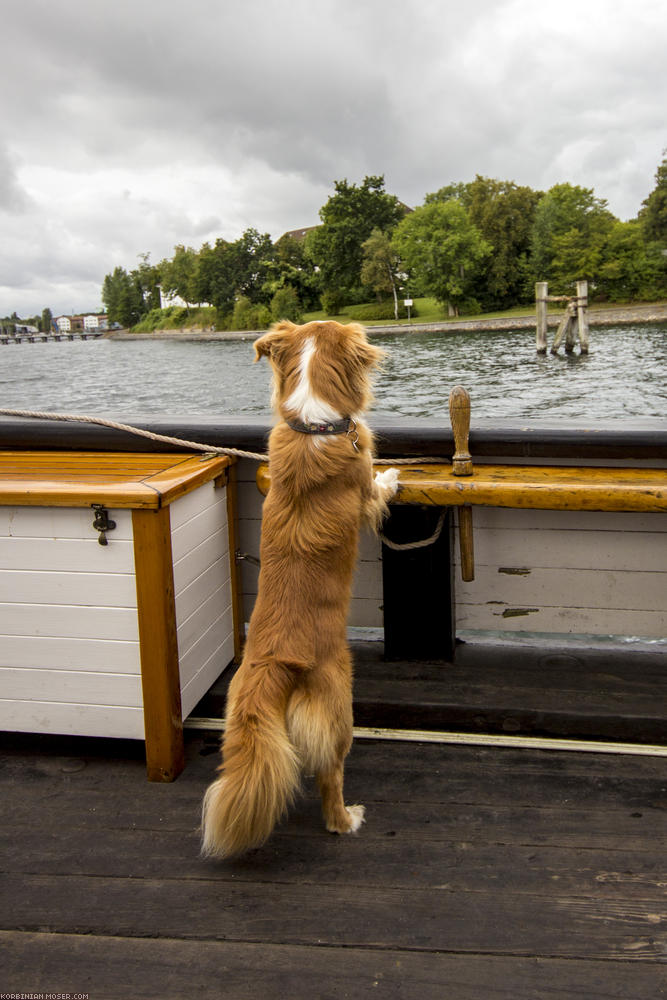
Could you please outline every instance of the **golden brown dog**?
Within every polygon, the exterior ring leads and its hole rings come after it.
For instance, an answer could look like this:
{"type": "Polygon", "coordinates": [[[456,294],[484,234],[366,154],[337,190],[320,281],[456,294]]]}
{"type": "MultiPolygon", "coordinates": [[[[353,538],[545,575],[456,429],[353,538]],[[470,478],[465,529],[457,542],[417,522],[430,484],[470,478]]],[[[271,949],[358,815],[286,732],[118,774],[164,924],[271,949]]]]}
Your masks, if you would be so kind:
{"type": "Polygon", "coordinates": [[[251,618],[242,664],[230,684],[219,778],[206,791],[203,807],[203,855],[229,857],[264,843],[299,789],[301,771],[317,775],[327,830],[337,833],[355,832],[364,821],[364,806],[343,804],[343,764],[352,742],[352,666],[346,639],[346,622],[361,523],[377,527],[397,486],[397,469],[372,476],[372,434],[360,418],[371,402],[370,373],[384,353],[368,342],[361,326],[324,322],[296,326],[284,320],[255,342],[256,360],[267,355],[275,375],[273,403],[279,418],[269,438],[271,485],[263,507],[259,591],[251,618]]]}

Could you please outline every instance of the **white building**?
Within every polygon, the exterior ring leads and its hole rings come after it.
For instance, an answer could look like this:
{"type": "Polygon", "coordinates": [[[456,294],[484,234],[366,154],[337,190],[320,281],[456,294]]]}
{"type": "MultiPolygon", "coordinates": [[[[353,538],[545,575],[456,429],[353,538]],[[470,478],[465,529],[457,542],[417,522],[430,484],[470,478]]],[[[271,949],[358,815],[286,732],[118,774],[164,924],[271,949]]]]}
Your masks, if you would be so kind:
{"type": "Polygon", "coordinates": [[[95,331],[108,329],[108,319],[106,315],[88,315],[84,317],[84,331],[95,331]]]}

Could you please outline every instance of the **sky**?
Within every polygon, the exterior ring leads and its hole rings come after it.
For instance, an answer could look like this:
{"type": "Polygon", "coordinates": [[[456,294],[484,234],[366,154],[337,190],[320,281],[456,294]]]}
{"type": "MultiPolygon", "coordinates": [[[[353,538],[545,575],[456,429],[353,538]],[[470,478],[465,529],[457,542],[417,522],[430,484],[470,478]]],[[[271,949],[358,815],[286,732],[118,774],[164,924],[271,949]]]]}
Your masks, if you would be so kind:
{"type": "Polygon", "coordinates": [[[235,240],[250,226],[277,239],[287,230],[315,225],[337,179],[360,184],[366,175],[384,174],[386,190],[413,208],[442,186],[481,175],[545,190],[562,181],[593,189],[619,219],[633,218],[652,189],[667,141],[667,5],[663,0],[406,0],[76,0],[3,0],[0,154],[0,315],[33,316],[48,307],[56,315],[100,310],[102,278],[119,265],[130,271],[146,252],[153,263],[172,256],[176,244],[198,247],[219,237],[235,240]]]}

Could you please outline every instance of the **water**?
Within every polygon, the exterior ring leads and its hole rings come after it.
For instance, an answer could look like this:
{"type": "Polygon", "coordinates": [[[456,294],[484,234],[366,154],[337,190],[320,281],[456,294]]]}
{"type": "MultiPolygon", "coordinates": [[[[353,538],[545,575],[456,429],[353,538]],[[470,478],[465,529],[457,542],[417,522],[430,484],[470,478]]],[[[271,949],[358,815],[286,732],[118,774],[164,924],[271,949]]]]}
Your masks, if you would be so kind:
{"type": "MultiPolygon", "coordinates": [[[[453,384],[463,384],[471,393],[474,417],[486,419],[584,419],[589,422],[637,417],[663,418],[667,412],[667,325],[639,325],[635,327],[592,328],[590,355],[536,355],[532,331],[401,334],[373,339],[388,352],[386,364],[375,382],[377,416],[442,417],[447,411],[447,397],[453,384]]],[[[0,345],[0,407],[88,414],[190,416],[237,414],[269,415],[270,373],[265,361],[253,365],[252,339],[195,343],[170,340],[126,341],[103,340],[0,345]]]]}

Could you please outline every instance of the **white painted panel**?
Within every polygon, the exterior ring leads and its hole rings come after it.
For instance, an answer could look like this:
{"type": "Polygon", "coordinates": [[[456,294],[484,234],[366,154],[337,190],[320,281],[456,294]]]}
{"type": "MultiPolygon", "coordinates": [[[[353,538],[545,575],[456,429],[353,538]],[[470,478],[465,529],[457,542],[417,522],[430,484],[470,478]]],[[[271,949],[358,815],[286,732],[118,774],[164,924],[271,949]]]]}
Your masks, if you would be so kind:
{"type": "Polygon", "coordinates": [[[667,574],[626,571],[536,568],[526,574],[500,573],[495,568],[475,565],[475,581],[468,583],[456,579],[457,601],[507,607],[526,606],[569,608],[639,610],[663,612],[667,628],[667,574]]]}
{"type": "Polygon", "coordinates": [[[665,638],[665,614],[658,612],[644,612],[600,609],[544,608],[535,609],[533,605],[514,611],[525,612],[519,616],[503,617],[503,607],[494,609],[488,606],[459,603],[456,609],[456,629],[469,629],[514,632],[524,631],[564,634],[589,634],[605,636],[610,635],[665,638]]]}
{"type": "Polygon", "coordinates": [[[11,731],[123,738],[144,739],[143,711],[139,708],[89,705],[85,706],[33,701],[10,701],[0,699],[0,729],[11,731]]]}
{"type": "Polygon", "coordinates": [[[73,638],[69,637],[35,637],[2,635],[0,650],[0,666],[30,667],[38,669],[87,670],[101,672],[119,672],[140,674],[140,653],[138,640],[130,641],[73,638]]]}
{"type": "Polygon", "coordinates": [[[630,512],[604,512],[545,510],[525,510],[506,508],[475,506],[473,510],[473,519],[475,526],[486,527],[497,529],[542,530],[558,530],[563,529],[589,531],[616,531],[667,532],[667,513],[656,512],[643,514],[630,512]]]}
{"type": "Polygon", "coordinates": [[[226,503],[220,502],[204,509],[172,532],[172,553],[175,564],[201,542],[217,533],[227,536],[227,510],[226,503]]]}
{"type": "MultiPolygon", "coordinates": [[[[561,530],[519,530],[513,529],[497,530],[481,527],[474,521],[475,566],[481,565],[530,568],[536,566],[630,570],[661,572],[667,570],[667,536],[645,532],[561,530]]],[[[454,550],[457,561],[459,556],[458,545],[454,550]]]]}
{"type": "Polygon", "coordinates": [[[228,550],[228,539],[226,533],[219,532],[210,538],[204,540],[198,545],[189,551],[180,559],[174,562],[174,584],[179,592],[183,590],[200,575],[202,571],[227,554],[228,550]]]}
{"type": "Polygon", "coordinates": [[[230,622],[218,618],[206,631],[202,632],[195,643],[179,658],[181,672],[182,684],[186,683],[195,676],[203,663],[207,662],[213,653],[224,644],[231,634],[230,622]]]}
{"type": "Polygon", "coordinates": [[[111,573],[134,573],[133,545],[131,541],[118,540],[110,541],[107,546],[100,546],[96,538],[88,540],[14,537],[10,538],[2,537],[0,541],[0,569],[17,569],[47,571],[94,572],[111,573]]]}
{"type": "MultiPolygon", "coordinates": [[[[91,508],[33,507],[0,507],[0,537],[67,538],[76,538],[88,540],[96,540],[99,534],[93,527],[94,514],[91,508]]],[[[109,532],[108,537],[110,541],[128,540],[132,538],[131,512],[126,509],[108,509],[110,519],[116,521],[116,528],[109,532]]]]}
{"type": "Polygon", "coordinates": [[[202,634],[218,620],[224,620],[226,630],[230,632],[232,627],[231,606],[231,587],[228,580],[218,590],[208,596],[193,613],[178,626],[177,630],[179,658],[182,663],[188,652],[202,634]]]}
{"type": "Polygon", "coordinates": [[[230,586],[229,557],[225,554],[205,570],[184,589],[176,592],[176,617],[178,625],[182,623],[198,608],[208,595],[226,584],[230,586]]]}
{"type": "Polygon", "coordinates": [[[138,627],[136,610],[119,608],[77,607],[20,604],[0,604],[0,635],[50,636],[131,640],[138,640],[138,627]]]}
{"type": "Polygon", "coordinates": [[[229,635],[213,652],[203,664],[195,676],[184,686],[181,697],[183,718],[187,717],[204,694],[231,663],[234,655],[234,647],[233,636],[229,635]]]}
{"type": "Polygon", "coordinates": [[[81,705],[109,705],[141,707],[143,703],[140,677],[131,674],[101,673],[95,672],[7,668],[0,668],[0,688],[3,698],[19,700],[34,700],[81,705]]]}
{"type": "Polygon", "coordinates": [[[211,506],[222,504],[226,507],[226,487],[216,488],[214,482],[212,481],[190,492],[179,498],[170,505],[170,516],[172,532],[176,531],[183,525],[204,510],[211,506]]]}
{"type": "Polygon", "coordinates": [[[137,607],[136,585],[134,576],[129,574],[105,574],[0,570],[0,603],[9,602],[13,603],[91,605],[103,607],[137,607]]]}

